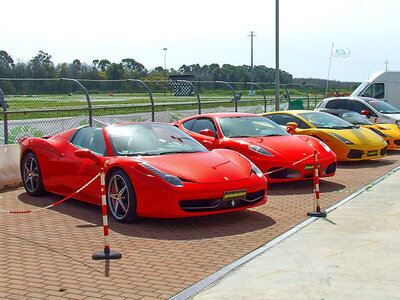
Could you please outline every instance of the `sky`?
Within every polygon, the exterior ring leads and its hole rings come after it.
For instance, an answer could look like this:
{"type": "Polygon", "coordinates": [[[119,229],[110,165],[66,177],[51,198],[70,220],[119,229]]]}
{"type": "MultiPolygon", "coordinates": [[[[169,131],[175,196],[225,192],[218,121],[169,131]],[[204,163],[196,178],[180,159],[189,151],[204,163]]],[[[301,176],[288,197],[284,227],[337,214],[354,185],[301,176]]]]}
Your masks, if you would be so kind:
{"type": "MultiPolygon", "coordinates": [[[[111,1],[73,0],[64,1],[48,0],[15,0],[2,2],[2,12],[0,30],[0,50],[4,50],[16,61],[28,62],[41,50],[51,55],[54,63],[71,62],[75,59],[91,64],[94,59],[107,59],[118,64],[123,58],[133,58],[149,69],[164,65],[165,58],[167,68],[179,69],[182,65],[218,63],[216,64],[251,65],[251,45],[250,32],[254,31],[253,50],[253,64],[275,68],[275,0],[203,0],[199,1],[181,0],[115,0],[111,1]]],[[[376,72],[385,70],[387,61],[387,70],[400,70],[400,0],[394,0],[301,0],[279,0],[279,69],[289,72],[296,78],[327,78],[329,66],[329,79],[343,81],[363,81],[376,72]],[[351,52],[349,59],[343,60],[333,57],[330,63],[332,44],[336,47],[348,47],[351,52]]]]}

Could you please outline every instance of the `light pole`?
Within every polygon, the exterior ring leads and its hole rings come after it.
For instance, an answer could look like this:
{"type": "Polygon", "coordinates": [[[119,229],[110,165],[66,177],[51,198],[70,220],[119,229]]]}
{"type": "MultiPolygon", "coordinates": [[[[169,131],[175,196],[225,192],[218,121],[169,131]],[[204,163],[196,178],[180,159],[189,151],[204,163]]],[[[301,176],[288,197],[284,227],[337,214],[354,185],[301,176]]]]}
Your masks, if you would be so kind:
{"type": "Polygon", "coordinates": [[[164,54],[164,96],[166,96],[166,58],[167,48],[163,48],[164,54]]]}
{"type": "Polygon", "coordinates": [[[275,39],[276,47],[275,51],[276,57],[275,79],[275,110],[279,112],[279,90],[280,86],[279,69],[279,0],[276,0],[276,34],[275,39]]]}
{"type": "MultiPolygon", "coordinates": [[[[254,36],[253,31],[250,32],[251,42],[251,73],[251,77],[250,81],[253,83],[254,82],[253,67],[253,38],[255,35],[254,36]]],[[[251,96],[255,96],[255,92],[253,89],[249,91],[249,95],[251,96]]]]}

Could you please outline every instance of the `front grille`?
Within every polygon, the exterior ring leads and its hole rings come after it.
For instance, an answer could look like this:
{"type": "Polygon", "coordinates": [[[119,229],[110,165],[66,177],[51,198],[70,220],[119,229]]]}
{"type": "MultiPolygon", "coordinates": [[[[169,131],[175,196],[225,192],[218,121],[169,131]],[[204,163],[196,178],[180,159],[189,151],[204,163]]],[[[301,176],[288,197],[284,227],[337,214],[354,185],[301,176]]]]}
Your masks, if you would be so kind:
{"type": "Polygon", "coordinates": [[[326,170],[323,170],[323,175],[329,175],[335,173],[336,169],[336,163],[334,162],[330,164],[324,169],[326,170]]]}
{"type": "Polygon", "coordinates": [[[362,158],[363,152],[364,151],[360,150],[351,149],[348,154],[347,157],[347,158],[352,159],[358,159],[362,158]]]}
{"type": "Polygon", "coordinates": [[[233,209],[247,206],[255,204],[259,202],[263,199],[265,193],[265,189],[247,194],[245,198],[241,199],[236,199],[233,201],[223,201],[222,198],[203,199],[189,200],[184,200],[179,202],[180,207],[183,211],[188,212],[205,212],[225,210],[233,209]]]}
{"type": "Polygon", "coordinates": [[[272,179],[278,179],[293,178],[297,178],[301,176],[301,172],[295,169],[287,168],[280,170],[278,169],[281,169],[281,167],[273,167],[268,170],[268,173],[272,171],[273,173],[268,174],[268,177],[272,179]],[[279,170],[279,171],[273,172],[275,170],[279,170]]]}
{"type": "Polygon", "coordinates": [[[279,167],[276,167],[269,169],[268,173],[271,172],[274,172],[272,173],[267,175],[271,178],[274,179],[278,179],[287,178],[287,169],[283,169],[275,172],[272,171],[274,171],[282,168],[279,167]]]}

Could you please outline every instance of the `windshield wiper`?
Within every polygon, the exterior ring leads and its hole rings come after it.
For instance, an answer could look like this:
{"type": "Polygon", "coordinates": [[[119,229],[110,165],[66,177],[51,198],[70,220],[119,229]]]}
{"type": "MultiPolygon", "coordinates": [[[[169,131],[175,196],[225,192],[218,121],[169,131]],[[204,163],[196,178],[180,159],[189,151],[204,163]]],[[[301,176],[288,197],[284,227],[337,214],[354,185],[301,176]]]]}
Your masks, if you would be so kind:
{"type": "Polygon", "coordinates": [[[200,151],[192,150],[178,150],[176,151],[171,151],[161,152],[157,154],[159,155],[161,155],[176,154],[193,153],[201,152],[200,151]]]}
{"type": "Polygon", "coordinates": [[[229,136],[229,138],[246,138],[250,136],[247,135],[231,135],[233,136],[229,136]]]}
{"type": "Polygon", "coordinates": [[[143,152],[139,152],[137,153],[128,153],[118,154],[121,156],[153,156],[157,154],[143,152]]]}

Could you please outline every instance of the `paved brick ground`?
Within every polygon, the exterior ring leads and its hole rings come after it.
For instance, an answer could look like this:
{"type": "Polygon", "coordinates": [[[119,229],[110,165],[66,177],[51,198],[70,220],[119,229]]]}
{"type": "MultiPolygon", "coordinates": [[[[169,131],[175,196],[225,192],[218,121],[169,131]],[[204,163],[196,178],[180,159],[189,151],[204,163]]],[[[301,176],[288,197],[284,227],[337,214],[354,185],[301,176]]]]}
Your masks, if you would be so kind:
{"type": "MultiPolygon", "coordinates": [[[[0,299],[25,299],[29,298],[50,299],[62,298],[73,299],[167,299],[244,255],[257,248],[306,219],[306,213],[313,210],[312,181],[269,185],[267,205],[249,210],[228,214],[195,218],[167,220],[159,219],[144,219],[135,224],[123,225],[110,219],[110,248],[123,254],[122,260],[93,261],[91,255],[103,249],[103,242],[100,207],[69,200],[54,208],[30,214],[0,214],[0,299]]],[[[321,207],[326,209],[400,164],[400,151],[393,151],[385,158],[367,162],[339,163],[337,173],[333,178],[321,180],[321,207]]],[[[22,188],[0,191],[0,209],[11,210],[35,209],[53,203],[62,198],[53,194],[39,198],[29,197],[22,188]]]]}

